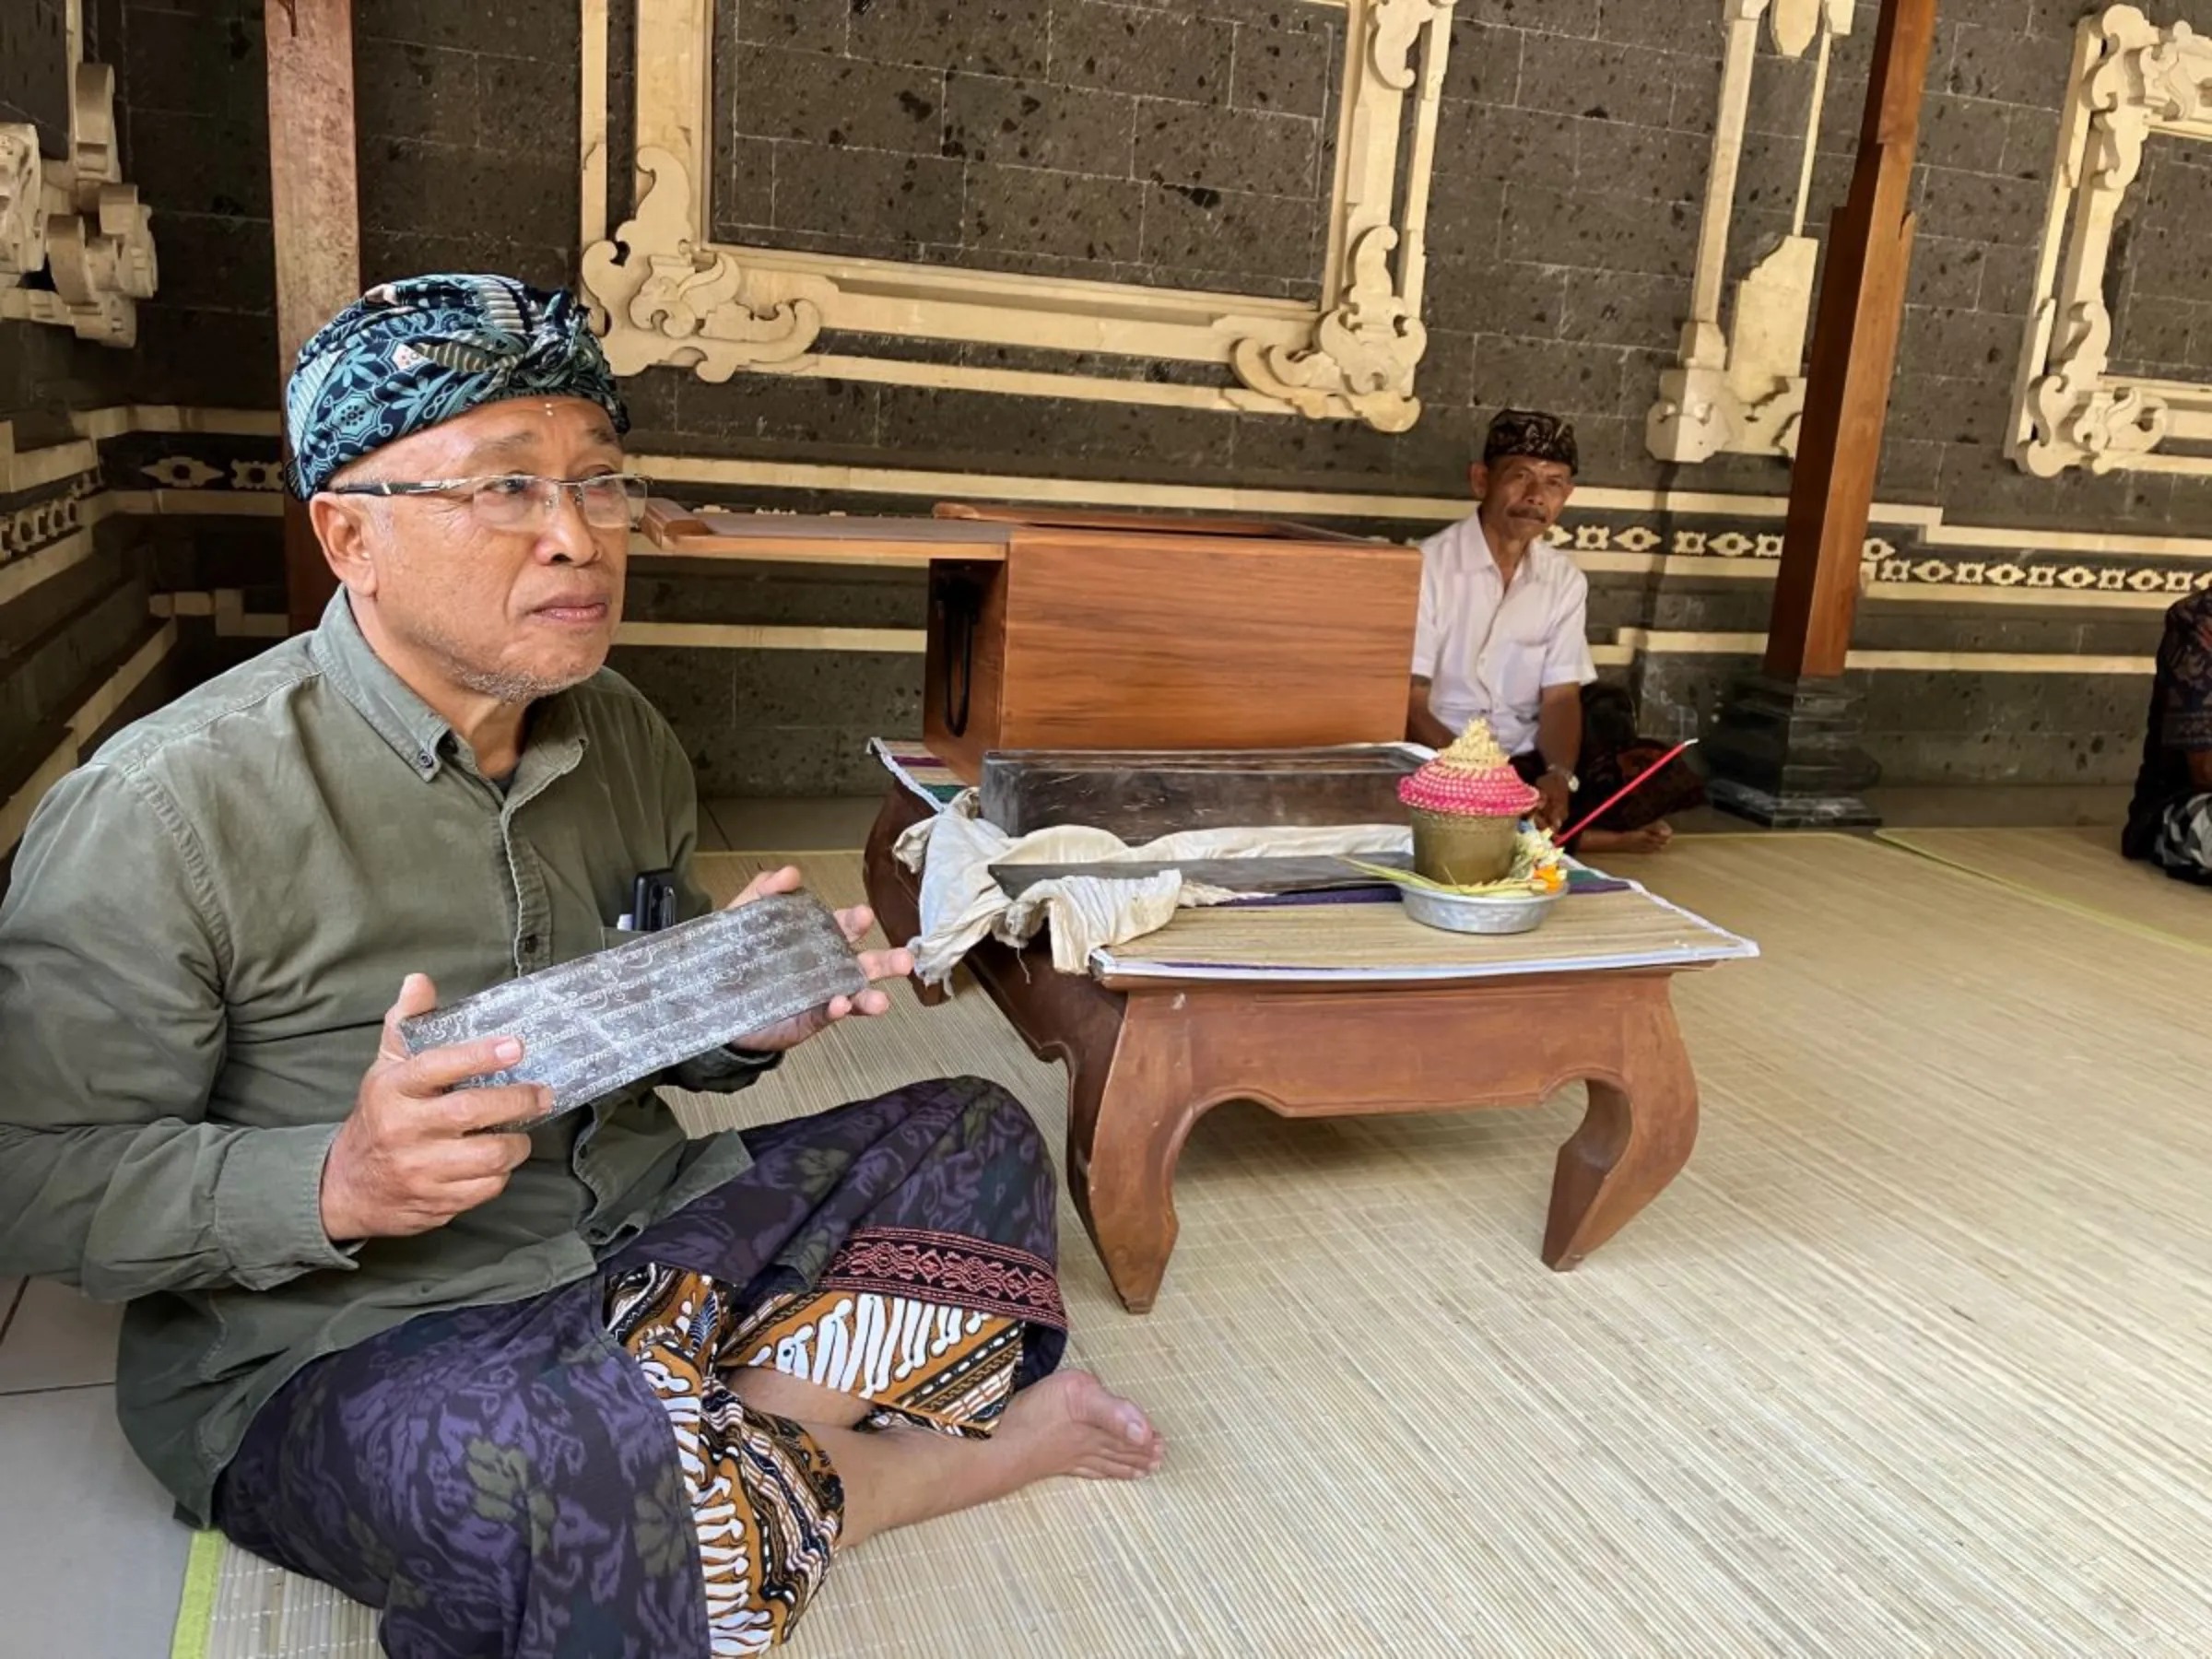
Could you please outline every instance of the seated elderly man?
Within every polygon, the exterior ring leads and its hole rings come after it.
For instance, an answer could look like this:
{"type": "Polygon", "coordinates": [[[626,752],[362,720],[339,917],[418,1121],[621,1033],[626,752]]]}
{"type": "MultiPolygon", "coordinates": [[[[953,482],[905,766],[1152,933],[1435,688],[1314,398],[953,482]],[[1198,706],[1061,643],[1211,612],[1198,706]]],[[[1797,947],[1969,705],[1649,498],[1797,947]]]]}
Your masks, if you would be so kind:
{"type": "MultiPolygon", "coordinates": [[[[394,1655],[747,1653],[787,1637],[842,1550],[884,1530],[984,1501],[1051,1475],[1135,1477],[1158,1466],[1161,1445],[1145,1416],[1085,1374],[1063,1372],[1052,1164],[1023,1109],[990,1083],[935,1080],[814,1117],[688,1141],[651,1083],[734,1091],[830,1020],[888,1009],[874,989],[554,1119],[535,1086],[468,1087],[515,1057],[505,1038],[407,1054],[398,1022],[447,1000],[603,947],[641,873],[675,871],[683,920],[710,908],[693,877],[695,785],[678,740],[637,691],[606,669],[641,480],[622,471],[623,407],[576,302],[495,276],[430,276],[374,288],[305,346],[286,397],[294,479],[340,588],[319,625],[131,727],[49,794],[23,843],[0,924],[0,1275],[47,1275],[124,1304],[118,1406],[129,1440],[191,1519],[382,1609],[382,1642],[394,1655]]],[[[871,980],[909,971],[896,949],[863,957],[871,980]]],[[[738,902],[797,887],[790,869],[756,881],[738,902]]]]}
{"type": "MultiPolygon", "coordinates": [[[[1482,460],[1469,470],[1477,512],[1426,540],[1408,712],[1408,737],[1437,748],[1451,743],[1476,717],[1484,718],[1524,780],[1541,793],[1536,821],[1555,832],[1639,776],[1672,747],[1637,736],[1633,704],[1625,689],[1597,685],[1586,635],[1587,581],[1570,556],[1547,539],[1573,492],[1580,454],[1572,428],[1552,415],[1505,409],[1489,425],[1482,460]]],[[[1688,768],[1677,761],[1575,838],[1574,851],[1585,853],[1657,852],[1672,838],[1665,816],[1700,803],[1703,787],[1688,768]]]]}
{"type": "Polygon", "coordinates": [[[2159,654],[2144,757],[2122,844],[2125,857],[2155,864],[2178,878],[2212,884],[2212,593],[2203,593],[2179,602],[2170,609],[2159,654]]]}

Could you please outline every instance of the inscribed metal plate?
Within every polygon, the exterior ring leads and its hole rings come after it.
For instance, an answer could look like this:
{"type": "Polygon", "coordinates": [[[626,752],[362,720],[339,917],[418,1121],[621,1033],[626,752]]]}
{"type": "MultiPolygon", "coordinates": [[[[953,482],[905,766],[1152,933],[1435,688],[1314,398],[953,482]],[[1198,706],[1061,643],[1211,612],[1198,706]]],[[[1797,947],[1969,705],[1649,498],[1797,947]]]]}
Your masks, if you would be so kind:
{"type": "Polygon", "coordinates": [[[492,1036],[514,1036],[525,1045],[524,1058],[514,1067],[472,1080],[465,1088],[535,1082],[552,1090],[555,1112],[575,1109],[644,1077],[866,988],[868,982],[830,910],[809,894],[774,895],[497,985],[457,1003],[402,1023],[401,1034],[411,1053],[492,1036]]]}

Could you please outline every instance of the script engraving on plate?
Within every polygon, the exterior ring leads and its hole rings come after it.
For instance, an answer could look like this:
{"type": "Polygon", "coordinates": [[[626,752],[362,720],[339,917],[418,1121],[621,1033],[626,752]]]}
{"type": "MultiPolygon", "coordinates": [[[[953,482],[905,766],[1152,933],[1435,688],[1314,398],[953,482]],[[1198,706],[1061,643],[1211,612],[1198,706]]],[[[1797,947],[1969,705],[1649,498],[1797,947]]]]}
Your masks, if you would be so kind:
{"type": "Polygon", "coordinates": [[[516,1036],[524,1045],[524,1058],[513,1067],[470,1080],[464,1088],[536,1083],[551,1090],[556,1114],[585,1104],[644,1077],[866,988],[868,982],[830,910],[809,895],[771,896],[506,982],[403,1023],[400,1033],[411,1053],[492,1036],[516,1036]]]}

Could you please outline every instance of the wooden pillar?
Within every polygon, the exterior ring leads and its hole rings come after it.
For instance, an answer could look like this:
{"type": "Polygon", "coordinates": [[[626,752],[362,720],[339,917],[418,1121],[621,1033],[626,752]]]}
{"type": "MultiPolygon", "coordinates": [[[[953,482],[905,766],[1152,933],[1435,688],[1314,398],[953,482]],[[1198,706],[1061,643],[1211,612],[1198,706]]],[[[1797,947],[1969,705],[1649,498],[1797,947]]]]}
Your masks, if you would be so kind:
{"type": "MultiPolygon", "coordinates": [[[[305,339],[361,290],[353,61],[352,0],[271,0],[265,8],[272,194],[280,387],[305,339]]],[[[284,520],[288,624],[296,631],[313,627],[336,584],[312,533],[304,506],[288,495],[284,520]]]]}
{"type": "Polygon", "coordinates": [[[1716,803],[1764,823],[1788,825],[1877,822],[1857,794],[1879,779],[1879,768],[1860,750],[1861,700],[1843,680],[1901,324],[1915,220],[1908,202],[1939,0],[1883,0],[1853,185],[1832,222],[1794,474],[1790,506],[1763,672],[1735,687],[1708,750],[1716,803]]]}

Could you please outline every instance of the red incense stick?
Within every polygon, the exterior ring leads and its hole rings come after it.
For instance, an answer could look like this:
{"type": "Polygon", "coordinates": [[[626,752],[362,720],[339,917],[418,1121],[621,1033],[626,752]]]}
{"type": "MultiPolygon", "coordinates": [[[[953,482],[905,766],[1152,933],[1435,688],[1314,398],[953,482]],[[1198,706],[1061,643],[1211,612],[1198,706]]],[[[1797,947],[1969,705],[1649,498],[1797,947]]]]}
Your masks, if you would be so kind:
{"type": "Polygon", "coordinates": [[[1564,846],[1595,819],[1642,784],[1700,740],[1693,738],[1679,744],[1564,832],[1555,837],[1555,845],[1564,846]]]}

